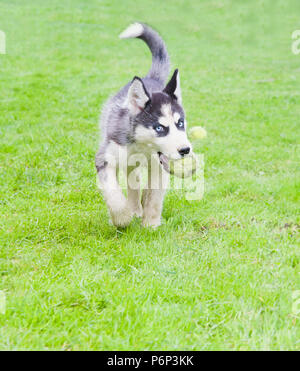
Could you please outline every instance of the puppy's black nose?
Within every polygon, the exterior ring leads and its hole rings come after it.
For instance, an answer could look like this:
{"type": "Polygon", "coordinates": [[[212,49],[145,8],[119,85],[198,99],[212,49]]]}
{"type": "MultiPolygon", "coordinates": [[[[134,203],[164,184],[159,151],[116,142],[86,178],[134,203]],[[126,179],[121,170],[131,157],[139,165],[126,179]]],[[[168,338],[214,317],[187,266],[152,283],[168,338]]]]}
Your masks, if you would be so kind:
{"type": "Polygon", "coordinates": [[[179,153],[182,157],[188,154],[189,154],[190,150],[190,147],[183,147],[185,148],[180,148],[182,149],[178,150],[179,153]]]}

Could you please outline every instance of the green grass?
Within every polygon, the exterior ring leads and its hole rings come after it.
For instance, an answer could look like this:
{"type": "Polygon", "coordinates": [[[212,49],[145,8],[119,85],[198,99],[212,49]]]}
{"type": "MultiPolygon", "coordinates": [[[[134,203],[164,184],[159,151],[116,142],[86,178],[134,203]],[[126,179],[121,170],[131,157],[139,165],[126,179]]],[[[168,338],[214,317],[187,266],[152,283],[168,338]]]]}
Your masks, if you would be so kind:
{"type": "Polygon", "coordinates": [[[133,350],[300,349],[299,314],[294,310],[293,293],[299,289],[300,173],[299,169],[300,57],[291,53],[291,33],[300,27],[300,1],[186,1],[84,1],[0,0],[0,30],[6,31],[7,55],[0,55],[0,287],[6,296],[6,313],[0,315],[0,349],[133,350]],[[201,201],[188,202],[176,192],[170,191],[165,200],[162,226],[156,230],[143,229],[137,219],[126,230],[117,230],[109,224],[106,207],[96,188],[94,158],[99,139],[98,119],[101,106],[107,97],[136,75],[144,76],[150,65],[150,54],[141,41],[119,41],[116,35],[134,20],[146,21],[160,31],[167,43],[174,67],[180,67],[185,110],[190,125],[202,125],[207,129],[208,137],[196,145],[196,151],[205,155],[205,194],[201,201]]]}

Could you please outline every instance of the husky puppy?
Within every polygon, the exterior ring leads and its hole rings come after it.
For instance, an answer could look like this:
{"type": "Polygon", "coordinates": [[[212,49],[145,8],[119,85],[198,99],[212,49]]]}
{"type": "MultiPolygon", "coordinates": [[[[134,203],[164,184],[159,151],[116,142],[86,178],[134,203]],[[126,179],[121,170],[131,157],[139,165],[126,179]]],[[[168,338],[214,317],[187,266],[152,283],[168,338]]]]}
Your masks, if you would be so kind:
{"type": "Polygon", "coordinates": [[[142,217],[142,222],[144,226],[156,227],[160,225],[163,201],[169,174],[164,170],[167,160],[174,160],[191,155],[192,149],[186,134],[186,124],[184,112],[182,105],[179,72],[175,70],[169,82],[165,84],[169,73],[170,65],[169,58],[165,44],[157,32],[147,25],[140,23],[134,23],[120,34],[120,38],[139,38],[146,43],[152,54],[152,63],[149,73],[143,78],[135,77],[104,105],[100,119],[101,123],[102,141],[95,161],[100,187],[109,210],[112,222],[116,226],[123,227],[128,225],[134,215],[142,217]],[[148,173],[148,185],[140,198],[140,182],[139,173],[135,174],[133,183],[128,181],[132,172],[137,169],[137,164],[133,162],[130,164],[129,157],[140,153],[147,159],[148,173]],[[118,169],[125,160],[127,160],[127,199],[123,193],[117,179],[118,169]]]}

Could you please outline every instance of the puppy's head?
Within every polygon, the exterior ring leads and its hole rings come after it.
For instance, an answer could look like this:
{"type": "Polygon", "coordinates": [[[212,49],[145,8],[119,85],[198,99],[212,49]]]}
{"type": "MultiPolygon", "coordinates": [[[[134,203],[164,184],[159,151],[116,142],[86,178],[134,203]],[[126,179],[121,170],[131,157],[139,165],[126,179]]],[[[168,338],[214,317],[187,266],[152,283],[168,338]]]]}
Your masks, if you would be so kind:
{"type": "Polygon", "coordinates": [[[192,150],[191,144],[187,138],[186,131],[186,124],[184,112],[182,107],[179,74],[176,68],[172,77],[162,92],[155,92],[150,96],[140,78],[135,77],[132,82],[128,92],[127,105],[131,116],[134,129],[134,139],[136,143],[144,144],[149,146],[161,156],[163,155],[169,159],[175,160],[191,154],[192,150]]]}

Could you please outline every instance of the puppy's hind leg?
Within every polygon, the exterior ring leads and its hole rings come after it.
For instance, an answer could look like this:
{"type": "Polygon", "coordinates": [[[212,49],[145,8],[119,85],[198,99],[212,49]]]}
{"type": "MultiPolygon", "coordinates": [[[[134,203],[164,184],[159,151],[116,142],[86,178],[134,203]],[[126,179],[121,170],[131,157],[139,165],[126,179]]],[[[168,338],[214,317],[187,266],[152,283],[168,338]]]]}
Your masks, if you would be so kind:
{"type": "Polygon", "coordinates": [[[114,225],[118,227],[124,227],[130,224],[133,215],[132,211],[125,196],[124,195],[120,186],[117,179],[117,166],[115,162],[116,161],[106,160],[104,154],[101,154],[99,151],[96,157],[96,166],[100,183],[100,188],[103,194],[105,200],[109,209],[111,219],[114,225]]]}

